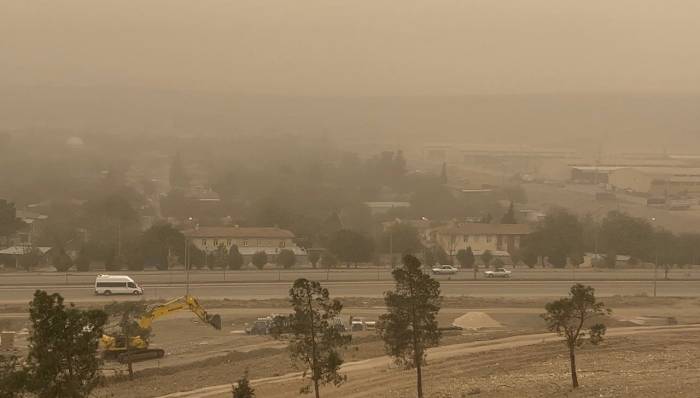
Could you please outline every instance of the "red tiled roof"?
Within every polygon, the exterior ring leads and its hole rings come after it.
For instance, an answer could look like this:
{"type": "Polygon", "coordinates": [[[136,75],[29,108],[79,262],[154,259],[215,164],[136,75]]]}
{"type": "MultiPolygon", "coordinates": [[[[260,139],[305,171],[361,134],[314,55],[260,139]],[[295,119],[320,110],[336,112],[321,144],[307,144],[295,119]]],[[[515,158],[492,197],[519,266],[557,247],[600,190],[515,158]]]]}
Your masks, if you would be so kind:
{"type": "Polygon", "coordinates": [[[296,236],[290,231],[278,228],[270,227],[198,227],[200,228],[188,230],[182,233],[189,238],[214,238],[218,237],[225,238],[286,238],[292,239],[296,236]]]}
{"type": "Polygon", "coordinates": [[[436,228],[435,231],[441,234],[466,235],[526,235],[532,232],[530,226],[525,224],[493,224],[467,223],[456,226],[448,226],[436,228]]]}

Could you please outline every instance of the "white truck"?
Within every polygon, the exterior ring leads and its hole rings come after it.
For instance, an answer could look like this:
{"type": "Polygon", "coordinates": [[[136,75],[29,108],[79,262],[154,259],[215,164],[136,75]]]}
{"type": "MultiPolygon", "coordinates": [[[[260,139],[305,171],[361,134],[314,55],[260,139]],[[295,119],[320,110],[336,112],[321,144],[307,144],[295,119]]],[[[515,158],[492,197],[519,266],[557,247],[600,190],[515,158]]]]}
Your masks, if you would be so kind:
{"type": "Polygon", "coordinates": [[[511,276],[511,271],[507,270],[503,268],[497,268],[494,270],[490,270],[484,271],[484,276],[488,278],[498,278],[496,277],[505,278],[510,278],[511,276]]]}
{"type": "Polygon", "coordinates": [[[124,275],[109,275],[101,274],[96,276],[95,287],[95,295],[102,295],[123,294],[138,295],[143,295],[144,289],[137,284],[131,277],[124,275]]]}

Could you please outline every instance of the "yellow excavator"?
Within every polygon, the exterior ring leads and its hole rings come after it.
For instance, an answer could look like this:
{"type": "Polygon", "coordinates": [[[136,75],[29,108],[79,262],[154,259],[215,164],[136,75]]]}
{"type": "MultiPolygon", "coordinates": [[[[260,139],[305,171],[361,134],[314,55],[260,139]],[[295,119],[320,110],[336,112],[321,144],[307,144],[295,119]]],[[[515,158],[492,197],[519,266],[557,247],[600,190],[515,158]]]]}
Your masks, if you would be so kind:
{"type": "MultiPolygon", "coordinates": [[[[127,337],[123,335],[103,335],[101,338],[101,344],[103,356],[106,359],[116,360],[122,363],[128,362],[129,357],[134,362],[162,358],[165,354],[164,350],[160,349],[149,348],[148,342],[140,336],[129,336],[130,350],[127,354],[127,349],[126,345],[127,337]]],[[[192,312],[202,321],[212,326],[217,330],[221,330],[222,326],[221,317],[217,314],[209,314],[201,305],[196,298],[190,295],[186,295],[162,304],[156,305],[150,308],[139,318],[136,321],[141,329],[150,331],[152,322],[157,319],[181,310],[188,310],[192,312]]]]}

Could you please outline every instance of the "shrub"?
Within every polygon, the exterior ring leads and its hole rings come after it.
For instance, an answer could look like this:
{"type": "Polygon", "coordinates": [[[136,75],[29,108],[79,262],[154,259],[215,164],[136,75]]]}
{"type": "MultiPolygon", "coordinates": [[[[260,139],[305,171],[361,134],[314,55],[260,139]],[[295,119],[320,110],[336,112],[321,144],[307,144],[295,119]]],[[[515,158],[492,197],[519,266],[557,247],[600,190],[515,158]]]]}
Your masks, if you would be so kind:
{"type": "Polygon", "coordinates": [[[263,251],[259,251],[255,253],[254,253],[252,257],[252,262],[255,267],[261,270],[263,269],[266,264],[267,264],[268,260],[267,254],[263,251]]]}
{"type": "Polygon", "coordinates": [[[283,249],[278,253],[276,261],[278,265],[282,266],[283,268],[288,269],[295,265],[296,261],[296,256],[293,251],[287,249],[283,249]]]}

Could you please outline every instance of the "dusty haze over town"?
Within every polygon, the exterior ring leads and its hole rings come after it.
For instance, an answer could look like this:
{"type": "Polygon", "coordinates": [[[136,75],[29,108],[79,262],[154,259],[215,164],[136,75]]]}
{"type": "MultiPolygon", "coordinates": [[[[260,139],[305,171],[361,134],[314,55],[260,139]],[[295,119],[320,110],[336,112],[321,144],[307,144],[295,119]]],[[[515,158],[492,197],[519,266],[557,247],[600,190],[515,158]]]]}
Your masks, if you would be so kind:
{"type": "Polygon", "coordinates": [[[299,133],[319,131],[342,138],[370,136],[393,145],[417,140],[482,142],[484,137],[501,142],[521,140],[558,147],[576,145],[640,151],[689,150],[688,144],[698,144],[700,46],[695,45],[700,4],[691,0],[588,2],[537,0],[509,2],[448,0],[406,2],[388,1],[207,1],[96,2],[84,0],[34,2],[6,0],[0,6],[0,112],[5,129],[45,127],[126,132],[138,129],[161,132],[221,131],[224,135],[238,132],[293,131],[299,133]]]}
{"type": "Polygon", "coordinates": [[[0,398],[287,398],[313,392],[315,398],[661,398],[698,398],[700,381],[700,0],[0,0],[0,398]]]}

